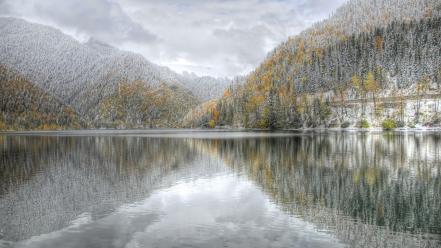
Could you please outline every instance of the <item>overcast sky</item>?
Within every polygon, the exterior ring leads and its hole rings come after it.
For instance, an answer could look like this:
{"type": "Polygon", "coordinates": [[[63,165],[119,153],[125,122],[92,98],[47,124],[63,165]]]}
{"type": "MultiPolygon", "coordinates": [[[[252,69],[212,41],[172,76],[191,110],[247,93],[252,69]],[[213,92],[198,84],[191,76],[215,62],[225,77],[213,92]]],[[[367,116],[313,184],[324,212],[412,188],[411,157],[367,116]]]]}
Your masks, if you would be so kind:
{"type": "Polygon", "coordinates": [[[56,27],[82,41],[92,37],[122,49],[140,53],[152,62],[167,66],[178,72],[188,71],[201,75],[224,76],[230,77],[249,72],[262,62],[268,52],[290,36],[298,33],[318,21],[327,17],[346,0],[0,0],[0,15],[5,15],[25,18],[30,21],[46,24],[56,27]]]}

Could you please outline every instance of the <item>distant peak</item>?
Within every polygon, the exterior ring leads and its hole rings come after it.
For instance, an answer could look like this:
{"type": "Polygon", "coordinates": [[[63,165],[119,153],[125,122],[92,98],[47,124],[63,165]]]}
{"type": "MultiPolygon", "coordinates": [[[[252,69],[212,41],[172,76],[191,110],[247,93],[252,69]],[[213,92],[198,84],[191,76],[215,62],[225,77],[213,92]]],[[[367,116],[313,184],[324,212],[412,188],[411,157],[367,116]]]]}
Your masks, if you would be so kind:
{"type": "Polygon", "coordinates": [[[90,37],[88,41],[85,43],[84,44],[89,47],[102,54],[112,54],[119,51],[118,49],[114,47],[109,44],[102,41],[96,38],[92,37],[90,37]]]}
{"type": "Polygon", "coordinates": [[[88,41],[84,44],[89,45],[97,45],[110,48],[114,48],[112,46],[107,43],[104,42],[94,37],[90,37],[88,41]]]}

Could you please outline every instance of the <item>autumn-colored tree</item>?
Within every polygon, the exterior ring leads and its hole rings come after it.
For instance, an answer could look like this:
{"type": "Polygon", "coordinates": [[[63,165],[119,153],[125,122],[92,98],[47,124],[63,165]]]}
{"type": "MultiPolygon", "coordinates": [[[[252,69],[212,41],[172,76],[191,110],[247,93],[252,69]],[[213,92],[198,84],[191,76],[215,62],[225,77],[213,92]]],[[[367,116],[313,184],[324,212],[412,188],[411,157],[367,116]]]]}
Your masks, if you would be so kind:
{"type": "Polygon", "coordinates": [[[230,89],[226,89],[224,92],[223,97],[226,98],[231,96],[231,90],[230,89]]]}
{"type": "Polygon", "coordinates": [[[209,121],[209,126],[212,128],[214,128],[219,121],[220,112],[218,111],[218,107],[216,103],[216,101],[213,101],[209,108],[210,108],[211,118],[210,123],[209,121]]]}
{"type": "Polygon", "coordinates": [[[357,75],[353,75],[351,79],[352,86],[357,93],[359,93],[359,94],[364,92],[364,89],[362,85],[361,86],[361,81],[357,75]]]}
{"type": "Polygon", "coordinates": [[[272,85],[273,75],[273,73],[269,71],[262,76],[263,89],[262,87],[263,93],[268,93],[272,85]]]}
{"type": "Polygon", "coordinates": [[[376,96],[379,91],[380,91],[381,87],[379,83],[375,78],[374,74],[372,72],[368,72],[364,82],[364,86],[367,93],[371,93],[372,95],[374,106],[375,111],[377,106],[376,101],[376,96]]]}
{"type": "Polygon", "coordinates": [[[0,64],[0,129],[24,130],[37,129],[55,130],[67,128],[80,128],[85,123],[81,123],[77,114],[73,109],[54,97],[44,91],[11,69],[0,64]]]}
{"type": "Polygon", "coordinates": [[[379,35],[378,34],[375,38],[375,46],[377,50],[382,51],[383,51],[384,41],[383,37],[379,35]]]}
{"type": "Polygon", "coordinates": [[[216,124],[217,123],[213,120],[210,120],[209,123],[209,127],[211,128],[215,128],[216,124]]]}
{"type": "Polygon", "coordinates": [[[351,83],[352,87],[355,91],[357,94],[359,99],[361,99],[362,113],[363,117],[365,114],[366,96],[366,90],[361,80],[357,75],[353,75],[351,79],[351,83]]]}
{"type": "Polygon", "coordinates": [[[304,61],[305,57],[305,44],[304,40],[301,40],[299,43],[299,44],[296,51],[296,56],[295,60],[297,64],[301,64],[304,61]]]}

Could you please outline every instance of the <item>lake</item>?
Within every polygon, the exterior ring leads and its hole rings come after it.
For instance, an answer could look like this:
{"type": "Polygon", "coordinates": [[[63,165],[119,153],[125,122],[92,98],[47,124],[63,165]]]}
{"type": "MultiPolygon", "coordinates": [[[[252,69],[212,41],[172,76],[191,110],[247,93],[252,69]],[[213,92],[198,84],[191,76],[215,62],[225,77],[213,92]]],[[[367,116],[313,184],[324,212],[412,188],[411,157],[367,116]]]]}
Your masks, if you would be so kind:
{"type": "Polygon", "coordinates": [[[426,132],[285,132],[246,132],[173,130],[139,131],[114,131],[47,132],[0,134],[0,247],[159,247],[423,247],[441,247],[441,134],[426,132]]]}

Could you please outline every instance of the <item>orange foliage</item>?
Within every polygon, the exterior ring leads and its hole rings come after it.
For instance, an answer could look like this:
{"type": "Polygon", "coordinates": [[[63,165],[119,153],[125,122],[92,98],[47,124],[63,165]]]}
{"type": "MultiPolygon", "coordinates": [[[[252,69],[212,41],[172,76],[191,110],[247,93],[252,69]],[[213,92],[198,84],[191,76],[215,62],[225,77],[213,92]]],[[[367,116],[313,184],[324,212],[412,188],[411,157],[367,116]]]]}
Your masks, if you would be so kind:
{"type": "Polygon", "coordinates": [[[322,48],[316,48],[315,51],[318,58],[321,58],[322,57],[324,52],[322,48]]]}
{"type": "Polygon", "coordinates": [[[378,34],[375,38],[375,46],[377,50],[383,50],[383,46],[384,42],[383,38],[379,35],[378,34]]]}
{"type": "Polygon", "coordinates": [[[296,53],[296,63],[298,64],[302,63],[305,58],[305,42],[302,40],[301,40],[298,46],[296,53]]]}
{"type": "Polygon", "coordinates": [[[269,71],[265,73],[262,77],[263,87],[263,91],[265,92],[269,92],[270,88],[271,88],[273,75],[271,71],[269,71]]]}
{"type": "Polygon", "coordinates": [[[283,97],[284,96],[287,94],[287,87],[285,85],[281,85],[283,86],[279,87],[279,95],[283,97]]]}
{"type": "Polygon", "coordinates": [[[226,89],[224,92],[223,97],[226,98],[231,96],[231,93],[230,89],[226,89]]]}
{"type": "Polygon", "coordinates": [[[218,110],[217,109],[217,104],[216,102],[212,102],[212,103],[209,108],[210,108],[211,116],[212,114],[212,119],[216,122],[218,122],[220,114],[218,110]]]}

